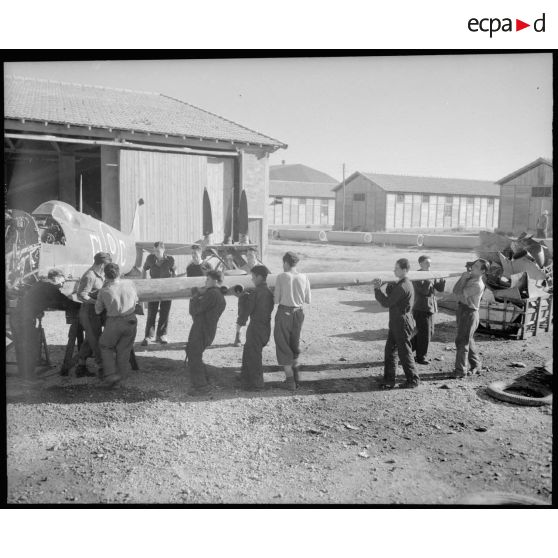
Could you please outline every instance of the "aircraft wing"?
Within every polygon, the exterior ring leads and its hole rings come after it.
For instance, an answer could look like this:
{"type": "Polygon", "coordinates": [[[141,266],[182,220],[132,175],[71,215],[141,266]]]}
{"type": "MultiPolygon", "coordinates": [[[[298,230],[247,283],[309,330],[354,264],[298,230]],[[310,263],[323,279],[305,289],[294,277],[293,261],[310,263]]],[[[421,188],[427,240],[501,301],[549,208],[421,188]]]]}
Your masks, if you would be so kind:
{"type": "MultiPolygon", "coordinates": [[[[177,278],[154,279],[133,279],[141,302],[146,302],[158,300],[168,300],[192,297],[192,287],[199,288],[205,286],[205,277],[175,277],[177,278]]],[[[361,284],[369,284],[374,279],[378,278],[385,282],[394,282],[398,280],[391,271],[346,272],[306,273],[312,289],[335,288],[346,286],[355,286],[361,284]]],[[[411,281],[420,281],[462,276],[463,271],[434,271],[426,272],[412,271],[407,275],[411,281]]],[[[239,285],[245,289],[253,286],[250,275],[236,276],[225,276],[223,285],[228,288],[228,294],[232,294],[234,286],[239,285]]],[[[273,290],[277,274],[268,275],[267,282],[269,287],[273,290]]]]}
{"type": "MultiPolygon", "coordinates": [[[[168,255],[176,256],[179,255],[191,255],[191,248],[192,244],[197,244],[201,246],[203,250],[210,249],[220,252],[228,249],[233,250],[237,250],[240,248],[246,250],[251,247],[257,248],[257,245],[253,244],[206,244],[201,239],[192,243],[177,243],[165,242],[165,250],[168,255]]],[[[139,250],[146,251],[150,253],[154,253],[154,243],[150,241],[136,241],[136,248],[139,250]]]]}

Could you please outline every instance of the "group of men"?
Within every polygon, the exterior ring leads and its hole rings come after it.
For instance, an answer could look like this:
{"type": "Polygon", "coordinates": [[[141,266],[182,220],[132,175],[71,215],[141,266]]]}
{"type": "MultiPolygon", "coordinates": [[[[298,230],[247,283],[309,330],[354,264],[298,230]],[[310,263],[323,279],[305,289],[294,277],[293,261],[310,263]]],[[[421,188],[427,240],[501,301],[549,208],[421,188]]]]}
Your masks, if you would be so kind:
{"type": "MultiPolygon", "coordinates": [[[[395,283],[387,283],[382,291],[383,282],[379,279],[373,281],[375,298],[383,306],[389,308],[389,331],[385,347],[383,383],[379,384],[381,389],[394,389],[396,382],[396,354],[407,377],[401,388],[417,388],[421,383],[415,364],[428,365],[427,353],[434,326],[433,317],[437,310],[435,291],[444,292],[445,280],[428,280],[411,282],[407,276],[411,266],[405,257],[396,261],[394,273],[399,280],[395,283]],[[416,355],[413,359],[413,350],[416,355]]],[[[479,259],[467,264],[467,269],[453,287],[453,292],[457,299],[457,313],[456,358],[453,373],[453,377],[462,377],[480,372],[481,363],[474,339],[474,334],[479,324],[479,311],[480,303],[485,286],[483,279],[489,265],[486,260],[479,259]]],[[[432,263],[428,256],[420,256],[419,261],[420,271],[428,272],[432,263]]]]}
{"type": "MultiPolygon", "coordinates": [[[[248,254],[245,270],[250,272],[254,288],[239,293],[237,325],[235,345],[240,345],[240,329],[248,323],[242,357],[241,382],[242,389],[258,391],[264,388],[262,352],[271,337],[271,317],[276,304],[274,332],[277,361],[284,368],[286,389],[293,391],[299,386],[300,337],[304,318],[304,305],[311,302],[310,282],[305,274],[297,271],[298,257],[294,252],[286,252],[283,257],[283,272],[276,277],[274,293],[267,286],[268,267],[258,262],[256,251],[252,250],[248,254]]],[[[75,293],[79,302],[79,321],[85,332],[85,339],[79,350],[76,376],[99,376],[102,386],[110,388],[117,387],[126,375],[137,329],[138,297],[132,280],[121,279],[118,265],[111,262],[110,254],[101,252],[95,255],[93,265],[80,279],[75,293]],[[85,360],[93,356],[97,364],[97,373],[90,372],[85,360]]],[[[378,279],[372,282],[376,300],[389,310],[389,330],[385,348],[383,389],[395,388],[397,355],[407,379],[401,387],[413,388],[421,384],[416,365],[428,365],[427,354],[434,327],[434,315],[437,311],[435,291],[444,291],[445,279],[410,282],[407,276],[410,269],[409,261],[403,258],[396,261],[394,273],[398,281],[385,283],[378,279]]],[[[192,323],[186,348],[186,363],[193,395],[207,394],[213,389],[202,356],[215,338],[218,322],[226,306],[222,285],[224,275],[202,261],[200,247],[195,245],[192,250],[192,261],[185,272],[187,276],[206,276],[205,286],[194,290],[189,306],[192,323]]],[[[479,307],[484,288],[483,276],[489,263],[480,259],[467,264],[467,269],[452,289],[458,301],[457,312],[456,358],[453,376],[459,377],[479,372],[481,364],[474,340],[474,333],[479,323],[479,307]]],[[[77,304],[58,292],[65,279],[60,270],[50,270],[47,280],[35,284],[24,298],[23,307],[27,325],[34,321],[39,306],[76,311],[77,304]]],[[[143,346],[155,339],[162,344],[168,343],[167,332],[171,301],[149,302],[143,346]],[[155,331],[157,312],[160,323],[155,331]]],[[[173,258],[165,253],[164,242],[156,242],[154,253],[148,256],[143,268],[143,277],[159,278],[176,276],[176,266],[173,258]]],[[[419,271],[429,272],[431,265],[431,258],[423,254],[419,259],[419,271]]]]}

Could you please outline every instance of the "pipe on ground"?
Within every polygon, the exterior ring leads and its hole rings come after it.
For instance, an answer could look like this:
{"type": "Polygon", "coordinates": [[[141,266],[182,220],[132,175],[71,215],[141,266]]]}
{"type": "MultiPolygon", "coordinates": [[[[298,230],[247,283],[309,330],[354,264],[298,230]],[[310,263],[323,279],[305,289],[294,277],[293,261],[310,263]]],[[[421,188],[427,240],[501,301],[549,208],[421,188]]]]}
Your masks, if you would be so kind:
{"type": "Polygon", "coordinates": [[[302,229],[278,229],[278,238],[282,239],[293,240],[301,240],[314,241],[327,242],[328,238],[324,230],[302,229]]]}
{"type": "Polygon", "coordinates": [[[372,234],[369,232],[343,231],[329,231],[327,234],[327,240],[330,242],[338,242],[360,244],[368,244],[372,242],[372,234]]]}
{"type": "Polygon", "coordinates": [[[408,246],[422,246],[423,239],[423,235],[414,233],[378,233],[374,232],[372,235],[372,243],[377,244],[399,245],[408,246]]]}

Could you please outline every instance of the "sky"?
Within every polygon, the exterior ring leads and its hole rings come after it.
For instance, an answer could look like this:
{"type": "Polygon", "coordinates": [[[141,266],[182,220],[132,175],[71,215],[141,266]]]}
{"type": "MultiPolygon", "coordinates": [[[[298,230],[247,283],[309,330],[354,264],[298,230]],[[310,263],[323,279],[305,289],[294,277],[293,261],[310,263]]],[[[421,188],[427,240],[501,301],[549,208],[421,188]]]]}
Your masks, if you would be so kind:
{"type": "Polygon", "coordinates": [[[392,174],[497,180],[539,157],[552,158],[552,55],[543,53],[516,54],[384,56],[350,57],[131,61],[14,62],[4,64],[4,74],[163,93],[186,101],[288,144],[270,157],[270,164],[304,164],[341,179],[344,162],[347,176],[356,171],[392,174]]]}

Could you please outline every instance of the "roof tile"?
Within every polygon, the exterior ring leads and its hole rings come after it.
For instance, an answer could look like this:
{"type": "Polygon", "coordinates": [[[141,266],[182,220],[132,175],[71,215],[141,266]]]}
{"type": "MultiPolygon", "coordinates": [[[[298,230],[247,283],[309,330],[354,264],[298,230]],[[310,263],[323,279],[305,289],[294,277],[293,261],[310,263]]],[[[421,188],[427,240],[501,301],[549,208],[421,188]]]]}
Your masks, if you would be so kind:
{"type": "Polygon", "coordinates": [[[36,120],[81,126],[88,126],[213,139],[286,147],[284,143],[190,104],[161,94],[19,77],[5,77],[4,86],[4,118],[36,120]]]}

